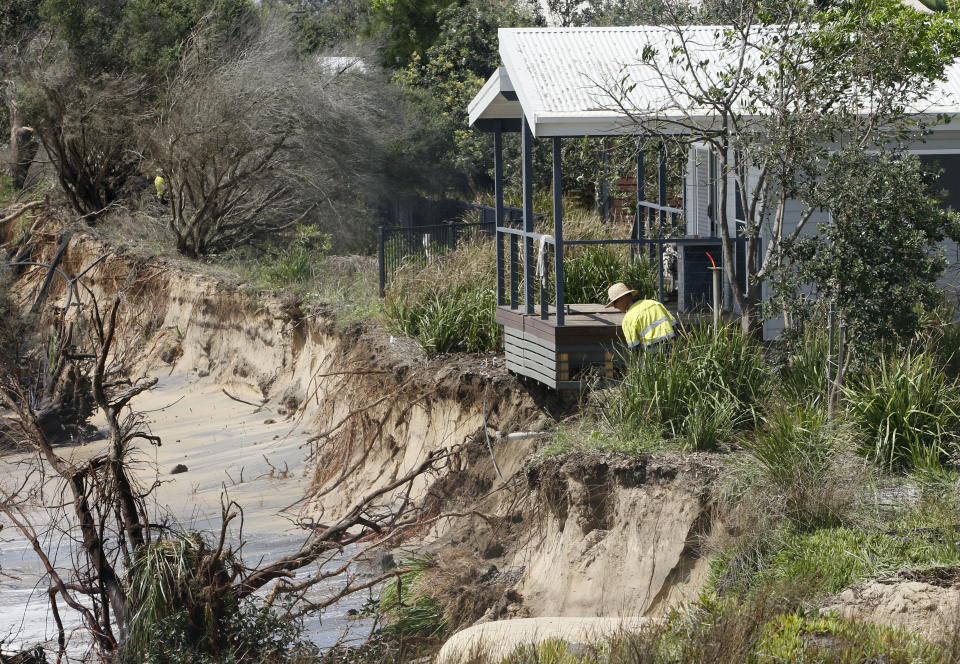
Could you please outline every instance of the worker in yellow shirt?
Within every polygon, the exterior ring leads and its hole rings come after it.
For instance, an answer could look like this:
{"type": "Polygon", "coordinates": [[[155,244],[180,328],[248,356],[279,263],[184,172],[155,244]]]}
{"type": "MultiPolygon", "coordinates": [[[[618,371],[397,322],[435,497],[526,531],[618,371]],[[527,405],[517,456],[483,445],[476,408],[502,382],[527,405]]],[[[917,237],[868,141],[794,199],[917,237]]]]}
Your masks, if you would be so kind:
{"type": "Polygon", "coordinates": [[[168,186],[162,172],[157,174],[154,181],[157,199],[162,205],[166,205],[168,201],[167,193],[168,191],[168,186]]]}
{"type": "Polygon", "coordinates": [[[629,348],[639,348],[648,352],[659,350],[661,344],[675,337],[674,327],[678,322],[662,303],[656,300],[645,300],[633,301],[638,292],[631,289],[623,283],[618,282],[609,287],[607,307],[614,307],[625,314],[622,323],[623,334],[629,348]]]}

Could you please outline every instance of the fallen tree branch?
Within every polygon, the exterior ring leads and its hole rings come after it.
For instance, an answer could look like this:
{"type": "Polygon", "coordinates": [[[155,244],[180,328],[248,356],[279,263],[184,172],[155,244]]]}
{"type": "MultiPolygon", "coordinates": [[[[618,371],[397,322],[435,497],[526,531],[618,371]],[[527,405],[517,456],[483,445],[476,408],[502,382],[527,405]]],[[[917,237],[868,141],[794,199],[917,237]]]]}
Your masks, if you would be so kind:
{"type": "Polygon", "coordinates": [[[15,220],[28,211],[36,208],[42,205],[44,202],[42,199],[37,201],[33,201],[22,206],[10,214],[0,219],[0,226],[15,220]]]}

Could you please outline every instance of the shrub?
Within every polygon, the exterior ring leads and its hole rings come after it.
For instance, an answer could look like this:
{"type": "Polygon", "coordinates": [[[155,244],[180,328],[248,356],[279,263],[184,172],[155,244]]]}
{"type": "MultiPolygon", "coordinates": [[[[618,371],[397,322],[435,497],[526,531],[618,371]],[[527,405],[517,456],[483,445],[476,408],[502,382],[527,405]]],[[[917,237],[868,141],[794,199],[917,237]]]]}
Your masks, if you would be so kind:
{"type": "Polygon", "coordinates": [[[758,524],[785,519],[802,528],[840,523],[864,486],[867,472],[853,453],[857,443],[854,431],[847,424],[827,421],[824,411],[789,405],[776,407],[764,417],[761,428],[741,437],[740,441],[744,451],[735,460],[724,489],[725,502],[732,501],[750,513],[744,520],[758,524]]]}
{"type": "Polygon", "coordinates": [[[955,455],[960,427],[960,397],[956,379],[950,379],[935,362],[932,354],[924,352],[910,352],[905,354],[888,356],[880,362],[879,367],[851,380],[846,390],[848,413],[867,436],[862,452],[889,469],[916,468],[940,465],[955,455]]]}
{"type": "Polygon", "coordinates": [[[614,430],[625,433],[652,425],[659,427],[663,435],[690,449],[713,449],[731,441],[736,430],[755,421],[755,411],[768,384],[766,368],[760,348],[733,328],[724,326],[717,335],[707,326],[693,326],[678,338],[672,349],[660,355],[628,354],[625,378],[619,386],[598,393],[595,403],[601,421],[614,430]]]}

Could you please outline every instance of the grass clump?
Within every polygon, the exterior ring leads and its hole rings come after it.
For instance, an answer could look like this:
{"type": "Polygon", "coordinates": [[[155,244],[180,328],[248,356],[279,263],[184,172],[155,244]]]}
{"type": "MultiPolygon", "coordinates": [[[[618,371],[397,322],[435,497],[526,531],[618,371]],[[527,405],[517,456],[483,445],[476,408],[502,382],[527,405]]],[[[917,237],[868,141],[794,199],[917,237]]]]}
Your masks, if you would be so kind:
{"type": "Polygon", "coordinates": [[[385,296],[384,307],[387,318],[394,330],[418,340],[428,353],[457,351],[476,352],[496,350],[501,347],[500,329],[495,319],[496,301],[495,271],[488,242],[475,241],[463,245],[423,267],[413,265],[400,268],[394,275],[385,296]]]}
{"type": "Polygon", "coordinates": [[[745,520],[754,521],[754,528],[765,528],[784,521],[802,529],[844,523],[870,479],[870,469],[854,454],[858,439],[854,428],[841,421],[828,421],[823,410],[803,406],[781,405],[772,408],[764,416],[758,429],[744,434],[740,439],[740,450],[732,460],[731,469],[721,488],[722,500],[748,512],[745,520]]]}
{"type": "Polygon", "coordinates": [[[380,597],[379,611],[389,622],[383,629],[384,634],[396,638],[418,638],[435,639],[444,634],[447,623],[441,604],[429,594],[424,582],[426,572],[436,564],[431,556],[417,556],[406,561],[401,565],[409,570],[394,577],[385,585],[380,597]]]}
{"type": "Polygon", "coordinates": [[[314,646],[300,640],[301,626],[298,621],[282,619],[270,609],[258,606],[251,600],[237,600],[226,590],[239,562],[230,551],[218,552],[209,546],[200,534],[189,532],[173,532],[142,547],[134,558],[128,574],[129,635],[124,644],[123,661],[135,664],[172,664],[187,661],[203,664],[264,663],[289,663],[312,660],[317,654],[314,646]]]}
{"type": "Polygon", "coordinates": [[[761,349],[729,326],[722,327],[716,335],[708,326],[692,326],[681,335],[670,350],[659,355],[629,354],[624,378],[619,386],[597,393],[595,408],[601,423],[609,429],[629,438],[632,432],[656,427],[664,438],[688,450],[713,450],[732,442],[738,430],[755,422],[757,406],[763,396],[768,376],[761,349]]]}
{"type": "Polygon", "coordinates": [[[576,451],[601,450],[636,455],[661,451],[667,448],[668,444],[657,427],[642,425],[632,430],[616,433],[593,427],[591,423],[582,423],[578,426],[562,428],[556,430],[546,444],[539,448],[538,453],[539,457],[550,457],[576,451]]]}
{"type": "MultiPolygon", "coordinates": [[[[435,251],[429,261],[413,260],[392,273],[384,301],[384,311],[394,331],[417,339],[427,352],[432,354],[457,351],[474,352],[496,351],[502,348],[501,330],[495,319],[496,301],[495,243],[488,237],[477,236],[461,244],[453,251],[435,251]]],[[[605,302],[607,286],[616,281],[625,281],[646,295],[653,294],[653,271],[645,260],[633,260],[628,249],[621,247],[582,246],[569,248],[564,255],[566,303],[589,302],[605,302]]],[[[588,215],[575,215],[567,222],[567,240],[611,237],[616,230],[588,215]]],[[[552,271],[548,278],[551,302],[555,301],[552,271]]],[[[534,295],[539,297],[539,284],[534,295]]]]}
{"type": "Polygon", "coordinates": [[[845,393],[848,413],[866,435],[862,453],[890,470],[938,466],[955,456],[960,430],[960,393],[957,380],[948,377],[945,371],[935,363],[933,354],[916,351],[900,355],[891,355],[881,360],[878,366],[851,380],[845,393]]]}
{"type": "Polygon", "coordinates": [[[800,590],[803,599],[814,598],[835,593],[858,581],[907,569],[921,569],[935,566],[960,564],[960,551],[956,543],[944,537],[947,531],[936,528],[926,531],[916,528],[883,531],[844,526],[837,526],[805,532],[787,528],[766,539],[763,544],[747,553],[740,551],[738,555],[719,558],[714,567],[714,585],[725,592],[734,594],[756,592],[769,587],[781,587],[788,584],[800,590]]]}

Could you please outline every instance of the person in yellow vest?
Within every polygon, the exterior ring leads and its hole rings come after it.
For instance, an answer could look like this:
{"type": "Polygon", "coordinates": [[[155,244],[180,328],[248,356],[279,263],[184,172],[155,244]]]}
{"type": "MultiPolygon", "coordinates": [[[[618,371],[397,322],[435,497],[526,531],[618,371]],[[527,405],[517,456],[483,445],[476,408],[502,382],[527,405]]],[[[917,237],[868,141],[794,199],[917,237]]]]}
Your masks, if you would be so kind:
{"type": "Polygon", "coordinates": [[[675,317],[658,300],[645,300],[633,301],[638,292],[631,289],[623,283],[619,282],[609,286],[607,307],[614,307],[625,314],[622,323],[623,334],[629,348],[639,348],[647,352],[658,351],[663,344],[675,336],[674,328],[677,324],[675,317]]]}
{"type": "Polygon", "coordinates": [[[168,186],[166,181],[161,172],[157,174],[154,181],[157,200],[163,205],[167,205],[167,196],[168,186]]]}

